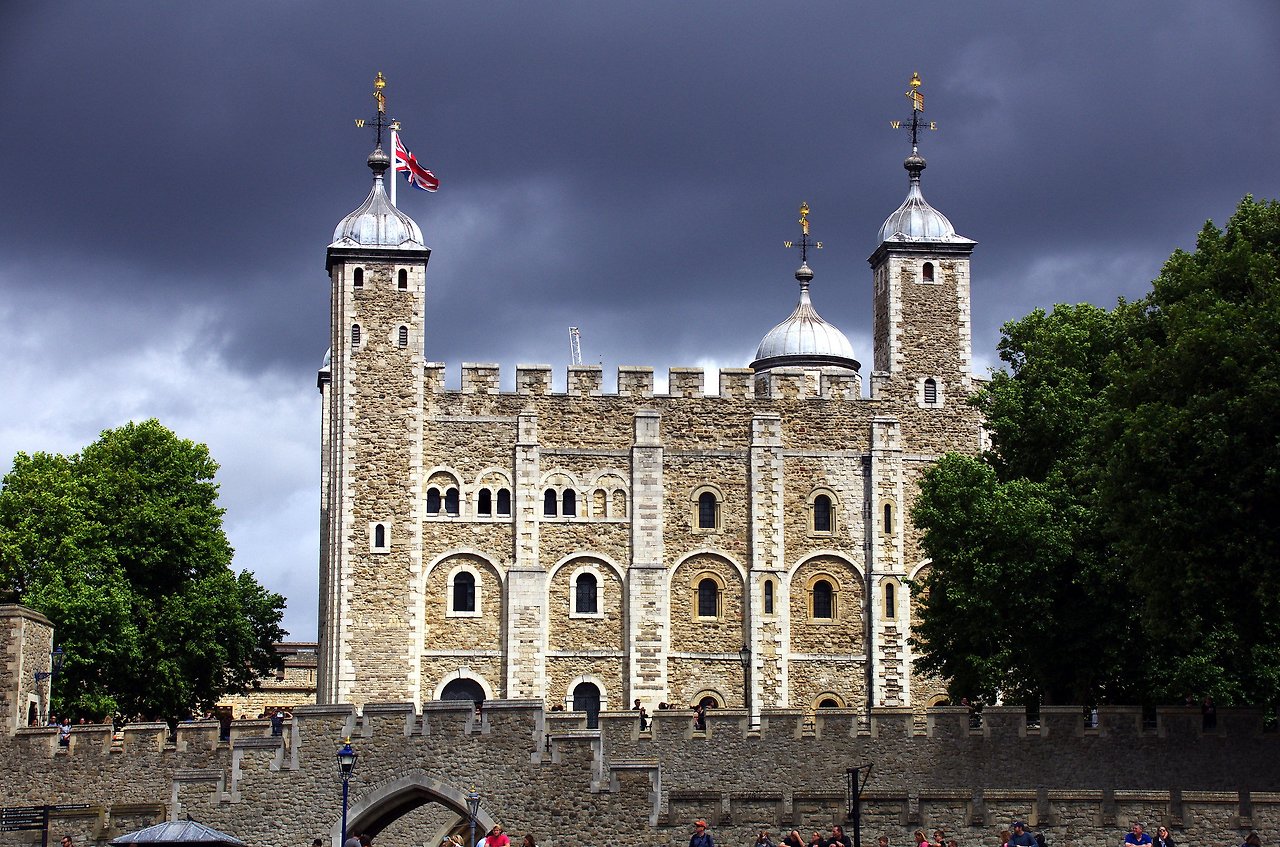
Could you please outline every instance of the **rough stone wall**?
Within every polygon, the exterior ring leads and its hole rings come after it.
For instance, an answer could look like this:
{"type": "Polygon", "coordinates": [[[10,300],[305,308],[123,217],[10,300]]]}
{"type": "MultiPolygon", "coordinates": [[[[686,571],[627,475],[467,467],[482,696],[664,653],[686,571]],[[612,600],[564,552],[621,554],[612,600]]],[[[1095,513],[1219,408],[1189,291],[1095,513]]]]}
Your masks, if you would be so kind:
{"type": "MultiPolygon", "coordinates": [[[[272,738],[266,721],[233,723],[230,742],[219,742],[217,723],[179,725],[175,744],[162,724],[132,725],[113,747],[110,727],[76,727],[70,748],[59,748],[52,728],[22,729],[0,741],[0,793],[7,805],[86,803],[90,808],[54,816],[53,832],[71,831],[78,845],[100,844],[133,828],[186,815],[263,847],[294,847],[316,837],[337,845],[341,793],[332,756],[347,736],[360,755],[351,783],[350,828],[371,833],[376,843],[437,844],[442,831],[463,824],[465,793],[474,785],[482,796],[480,828],[500,820],[508,831],[563,845],[683,845],[694,817],[706,817],[720,843],[751,843],[756,829],[828,829],[845,818],[844,769],[851,763],[874,764],[864,795],[863,841],[886,833],[893,844],[906,844],[913,829],[940,829],[964,843],[991,843],[1012,818],[1026,818],[1056,846],[1112,847],[1133,821],[1170,824],[1179,843],[1237,844],[1254,827],[1271,844],[1280,834],[1280,735],[1262,732],[1260,713],[1221,710],[1216,730],[1203,731],[1198,709],[1162,709],[1154,730],[1143,730],[1139,709],[1103,708],[1098,729],[1085,729],[1079,708],[1044,708],[1040,728],[1027,727],[1020,710],[991,708],[980,729],[971,729],[965,709],[936,709],[920,727],[908,709],[873,709],[867,722],[858,710],[824,709],[808,720],[802,710],[765,710],[756,725],[742,709],[711,712],[706,731],[694,731],[687,711],[655,713],[646,733],[630,712],[603,713],[598,731],[584,730],[584,715],[545,714],[534,704],[492,702],[479,718],[465,704],[431,703],[416,713],[410,704],[368,705],[361,716],[348,707],[299,708],[284,737],[272,738]]],[[[0,847],[31,843],[37,832],[0,834],[0,847]]]]}
{"type": "Polygon", "coordinates": [[[0,718],[4,732],[12,732],[27,725],[31,707],[35,705],[37,718],[48,718],[50,684],[48,680],[36,681],[35,673],[49,671],[54,634],[51,622],[39,613],[25,607],[4,603],[0,608],[0,718]]]}

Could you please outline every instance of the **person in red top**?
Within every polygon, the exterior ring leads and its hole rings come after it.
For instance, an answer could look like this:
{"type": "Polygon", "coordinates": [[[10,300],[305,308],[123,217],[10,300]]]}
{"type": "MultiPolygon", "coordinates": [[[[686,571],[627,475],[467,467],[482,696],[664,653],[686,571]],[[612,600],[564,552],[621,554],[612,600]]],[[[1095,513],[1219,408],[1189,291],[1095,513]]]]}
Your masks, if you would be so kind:
{"type": "Polygon", "coordinates": [[[486,840],[486,847],[510,847],[510,839],[505,833],[501,825],[495,825],[486,840]]]}

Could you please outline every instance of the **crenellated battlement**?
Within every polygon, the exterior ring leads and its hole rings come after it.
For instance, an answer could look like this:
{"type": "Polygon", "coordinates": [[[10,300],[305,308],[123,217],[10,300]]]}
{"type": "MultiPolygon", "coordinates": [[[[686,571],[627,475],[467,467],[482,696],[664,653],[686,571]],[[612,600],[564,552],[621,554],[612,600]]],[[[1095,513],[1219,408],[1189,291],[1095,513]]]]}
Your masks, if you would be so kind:
{"type": "Polygon", "coordinates": [[[580,397],[613,396],[644,398],[717,398],[741,400],[758,399],[819,399],[862,400],[862,378],[858,373],[812,368],[775,368],[758,374],[749,368],[722,368],[718,370],[719,388],[711,394],[706,391],[706,370],[695,367],[671,367],[668,371],[668,388],[665,394],[655,394],[654,368],[638,366],[621,366],[617,368],[616,390],[605,392],[603,367],[599,365],[571,365],[566,370],[565,391],[553,391],[553,366],[540,364],[517,364],[514,393],[501,391],[501,368],[497,363],[461,363],[460,389],[445,389],[447,364],[427,361],[424,365],[425,389],[429,394],[510,394],[535,397],[544,396],[580,397]]]}
{"type": "Polygon", "coordinates": [[[692,817],[708,817],[722,840],[743,842],[759,827],[826,828],[845,816],[844,769],[854,764],[874,765],[864,802],[864,835],[873,826],[899,842],[916,826],[947,828],[980,840],[1013,817],[1028,818],[1056,843],[1104,847],[1133,820],[1168,822],[1187,840],[1224,842],[1243,828],[1280,826],[1280,794],[1267,793],[1280,783],[1280,734],[1264,730],[1260,711],[1223,709],[1209,729],[1196,708],[1161,708],[1148,726],[1139,708],[1103,707],[1095,725],[1079,707],[1044,707],[1036,724],[1019,708],[988,708],[977,723],[965,708],[935,708],[922,715],[905,708],[804,710],[767,708],[754,720],[746,710],[715,709],[699,729],[687,709],[655,712],[643,730],[636,712],[603,712],[592,729],[585,713],[547,712],[535,701],[489,701],[477,712],[468,701],[430,701],[418,708],[406,703],[298,707],[281,736],[272,736],[269,720],[235,721],[223,740],[216,722],[181,723],[172,736],[165,724],[133,724],[114,736],[109,726],[75,726],[69,747],[58,746],[56,727],[25,728],[0,741],[0,790],[10,803],[87,804],[91,810],[58,826],[96,826],[85,836],[100,843],[135,821],[191,816],[260,844],[296,844],[314,836],[337,839],[335,752],[348,738],[360,757],[351,782],[353,827],[382,828],[426,799],[442,805],[414,826],[448,826],[465,812],[465,792],[476,785],[485,799],[481,821],[504,821],[510,830],[556,832],[562,844],[593,844],[589,820],[579,824],[564,815],[588,801],[595,815],[624,823],[628,844],[679,844],[692,817]]]}

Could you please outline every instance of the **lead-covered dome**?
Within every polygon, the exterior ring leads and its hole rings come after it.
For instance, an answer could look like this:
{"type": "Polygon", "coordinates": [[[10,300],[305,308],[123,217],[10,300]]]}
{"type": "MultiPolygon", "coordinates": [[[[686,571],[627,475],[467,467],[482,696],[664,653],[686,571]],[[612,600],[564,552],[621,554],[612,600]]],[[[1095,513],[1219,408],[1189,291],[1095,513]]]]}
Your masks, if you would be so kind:
{"type": "Polygon", "coordinates": [[[777,367],[838,367],[857,371],[860,366],[853,356],[852,346],[847,338],[838,328],[824,320],[812,306],[808,287],[814,275],[806,261],[796,272],[795,276],[801,287],[800,301],[791,315],[768,332],[758,346],[755,358],[750,367],[758,372],[777,367]]]}
{"type": "Polygon", "coordinates": [[[914,153],[903,162],[910,175],[910,185],[907,197],[899,208],[886,219],[879,232],[879,241],[915,241],[957,243],[970,241],[957,235],[953,225],[943,214],[932,207],[924,198],[920,186],[920,173],[927,165],[923,158],[914,153]]]}
{"type": "Polygon", "coordinates": [[[422,249],[424,245],[422,233],[418,225],[407,215],[391,204],[384,188],[383,177],[391,162],[379,146],[368,158],[368,165],[374,173],[374,184],[364,203],[340,222],[335,230],[331,247],[384,247],[414,249],[422,249]]]}

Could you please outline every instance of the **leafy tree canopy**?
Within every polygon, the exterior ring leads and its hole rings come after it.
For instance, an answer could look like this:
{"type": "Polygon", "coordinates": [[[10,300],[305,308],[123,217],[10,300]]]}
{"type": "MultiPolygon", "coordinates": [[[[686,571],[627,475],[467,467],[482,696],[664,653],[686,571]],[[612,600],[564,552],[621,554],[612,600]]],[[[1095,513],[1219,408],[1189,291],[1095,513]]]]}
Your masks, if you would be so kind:
{"type": "Polygon", "coordinates": [[[18,454],[0,489],[0,588],[50,618],[66,657],[54,690],[52,711],[96,717],[114,715],[172,718],[213,704],[222,694],[238,691],[279,665],[271,645],[286,635],[279,625],[285,599],[264,589],[248,571],[237,575],[230,568],[233,552],[221,527],[223,510],[217,506],[216,465],[205,446],[181,439],[153,419],[107,431],[78,455],[18,454]]]}
{"type": "Polygon", "coordinates": [[[1280,206],[1244,199],[1223,232],[1206,223],[1194,253],[1174,252],[1147,296],[1109,312],[1089,305],[1059,306],[1005,325],[999,351],[1007,366],[972,398],[986,415],[994,449],[982,458],[948,455],[926,474],[914,513],[932,566],[921,587],[921,622],[915,639],[923,667],[946,677],[955,696],[1042,697],[1049,702],[1176,700],[1189,693],[1207,693],[1224,703],[1270,701],[1280,684],[1280,548],[1274,516],[1280,509],[1280,206]]]}

